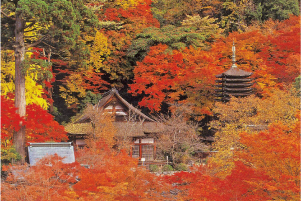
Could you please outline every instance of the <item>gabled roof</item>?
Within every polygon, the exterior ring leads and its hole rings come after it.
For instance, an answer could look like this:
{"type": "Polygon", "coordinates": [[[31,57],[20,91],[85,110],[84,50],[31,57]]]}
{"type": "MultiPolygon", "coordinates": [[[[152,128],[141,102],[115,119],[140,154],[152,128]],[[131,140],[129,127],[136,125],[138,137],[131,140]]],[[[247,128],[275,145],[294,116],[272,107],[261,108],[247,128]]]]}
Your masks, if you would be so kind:
{"type": "MultiPolygon", "coordinates": [[[[103,95],[103,97],[97,104],[93,106],[94,109],[99,111],[102,112],[105,106],[111,101],[113,97],[115,97],[130,111],[143,118],[148,121],[154,122],[154,120],[144,114],[139,110],[133,106],[120,96],[120,95],[117,89],[114,88],[112,89],[103,95]]],[[[84,114],[77,119],[74,123],[82,123],[89,119],[89,116],[84,113],[84,114]]]]}

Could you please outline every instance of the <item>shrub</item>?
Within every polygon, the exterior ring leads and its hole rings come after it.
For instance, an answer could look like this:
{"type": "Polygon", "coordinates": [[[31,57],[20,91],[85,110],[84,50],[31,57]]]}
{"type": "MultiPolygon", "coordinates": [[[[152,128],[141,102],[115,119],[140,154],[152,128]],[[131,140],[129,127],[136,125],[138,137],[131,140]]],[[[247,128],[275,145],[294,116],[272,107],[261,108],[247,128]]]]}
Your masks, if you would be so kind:
{"type": "Polygon", "coordinates": [[[150,166],[149,164],[149,168],[150,172],[158,172],[159,168],[157,165],[155,165],[151,164],[150,166]]]}
{"type": "Polygon", "coordinates": [[[188,169],[186,164],[182,163],[178,164],[175,166],[175,168],[178,172],[179,171],[187,171],[188,169]]]}
{"type": "Polygon", "coordinates": [[[170,165],[166,165],[162,167],[164,168],[161,170],[166,171],[173,171],[173,167],[170,165]]]}

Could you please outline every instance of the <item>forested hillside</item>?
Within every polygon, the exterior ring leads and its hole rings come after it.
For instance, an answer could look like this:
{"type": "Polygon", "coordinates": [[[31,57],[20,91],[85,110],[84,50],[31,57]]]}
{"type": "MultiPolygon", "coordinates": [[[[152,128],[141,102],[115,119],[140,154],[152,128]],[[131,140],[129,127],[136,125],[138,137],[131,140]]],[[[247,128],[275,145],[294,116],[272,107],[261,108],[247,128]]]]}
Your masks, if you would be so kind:
{"type": "MultiPolygon", "coordinates": [[[[28,142],[59,142],[68,140],[64,126],[73,120],[74,116],[82,113],[88,104],[96,104],[109,89],[116,88],[125,99],[146,114],[155,118],[164,117],[163,123],[170,125],[173,121],[195,126],[193,136],[198,138],[208,132],[215,135],[215,142],[209,146],[204,144],[198,149],[217,152],[203,164],[191,167],[191,172],[181,172],[170,176],[158,177],[139,167],[137,161],[127,156],[126,152],[107,147],[105,139],[96,139],[94,145],[77,154],[78,162],[66,166],[50,157],[24,175],[25,183],[12,186],[8,182],[18,182],[8,171],[12,166],[2,166],[2,172],[5,176],[2,186],[1,196],[3,200],[195,200],[299,200],[300,170],[300,114],[299,106],[300,90],[300,1],[296,0],[129,0],[3,0],[1,4],[1,164],[24,164],[28,142]],[[236,64],[238,68],[252,73],[254,94],[245,98],[233,98],[227,103],[215,102],[215,76],[228,70],[232,66],[233,43],[236,49],[236,64]],[[250,130],[248,125],[265,126],[262,130],[250,130]],[[83,161],[93,168],[86,169],[78,165],[83,161]],[[44,176],[45,183],[37,178],[44,176]],[[49,161],[55,165],[45,166],[49,161]],[[52,172],[46,178],[45,172],[52,172]],[[95,160],[95,156],[104,160],[95,160]]],[[[175,140],[172,151],[167,150],[167,144],[162,143],[162,157],[173,156],[173,165],[181,163],[187,165],[188,159],[195,160],[196,146],[189,143],[175,140]]],[[[163,139],[171,138],[169,134],[163,135],[163,139]]]]}

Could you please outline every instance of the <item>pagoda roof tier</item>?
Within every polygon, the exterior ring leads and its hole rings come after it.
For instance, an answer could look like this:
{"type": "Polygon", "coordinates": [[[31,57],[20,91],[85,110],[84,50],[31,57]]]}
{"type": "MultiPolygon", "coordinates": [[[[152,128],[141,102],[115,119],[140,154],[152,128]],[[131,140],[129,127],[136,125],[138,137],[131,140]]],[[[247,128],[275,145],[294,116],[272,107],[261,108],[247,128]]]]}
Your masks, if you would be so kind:
{"type": "Polygon", "coordinates": [[[217,97],[232,96],[246,96],[251,95],[254,93],[250,92],[237,93],[233,92],[224,92],[222,93],[218,93],[214,95],[217,97]]]}
{"type": "Polygon", "coordinates": [[[225,95],[233,96],[237,97],[235,96],[248,96],[254,94],[251,92],[241,92],[243,93],[237,92],[239,93],[233,92],[224,92],[225,95]]]}
{"type": "Polygon", "coordinates": [[[219,91],[226,91],[224,92],[228,91],[232,91],[230,92],[234,91],[232,92],[243,91],[252,91],[252,88],[223,88],[221,89],[217,89],[217,91],[221,90],[219,91]]]}
{"type": "Polygon", "coordinates": [[[234,90],[227,90],[219,89],[215,89],[215,93],[216,92],[219,93],[217,92],[231,93],[244,93],[253,91],[253,89],[249,88],[248,89],[234,90]]]}
{"type": "Polygon", "coordinates": [[[227,83],[227,82],[222,84],[216,85],[214,86],[219,87],[226,87],[224,86],[229,87],[248,87],[253,85],[255,83],[227,83]]]}
{"type": "Polygon", "coordinates": [[[227,92],[233,92],[231,91],[235,92],[239,91],[243,92],[247,91],[251,91],[254,89],[252,88],[224,88],[224,91],[227,92]]]}
{"type": "Polygon", "coordinates": [[[216,75],[217,78],[221,78],[226,76],[227,77],[248,77],[252,75],[253,74],[252,72],[248,72],[240,69],[236,67],[231,67],[229,70],[223,73],[216,75]]]}
{"type": "Polygon", "coordinates": [[[230,82],[249,82],[253,81],[253,78],[246,78],[242,79],[244,78],[236,79],[224,78],[222,79],[216,80],[217,83],[230,82]]]}

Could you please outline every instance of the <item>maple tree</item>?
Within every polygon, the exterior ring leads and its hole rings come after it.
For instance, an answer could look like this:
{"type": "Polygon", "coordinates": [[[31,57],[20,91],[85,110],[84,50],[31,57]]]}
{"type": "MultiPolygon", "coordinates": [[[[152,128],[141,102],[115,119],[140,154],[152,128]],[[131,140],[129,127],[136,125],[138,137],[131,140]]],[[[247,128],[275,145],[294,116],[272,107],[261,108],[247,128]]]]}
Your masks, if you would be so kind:
{"type": "Polygon", "coordinates": [[[54,121],[54,117],[45,110],[38,105],[32,104],[27,106],[27,114],[25,118],[16,113],[16,109],[12,100],[5,98],[2,94],[1,99],[2,108],[1,113],[1,148],[7,150],[11,149],[12,146],[14,146],[13,141],[13,131],[20,129],[19,123],[21,120],[26,127],[25,142],[37,142],[54,141],[58,142],[62,141],[67,140],[67,134],[64,130],[64,127],[58,124],[58,122],[54,121]]]}
{"type": "Polygon", "coordinates": [[[11,141],[12,136],[12,133],[14,129],[17,130],[21,127],[19,127],[19,122],[22,121],[24,121],[24,117],[20,117],[20,115],[16,113],[16,109],[12,100],[5,98],[2,94],[1,99],[1,141],[3,142],[0,144],[5,146],[3,147],[7,147],[7,144],[11,144],[10,139],[11,141]],[[6,115],[6,119],[5,117],[6,115]]]}
{"type": "Polygon", "coordinates": [[[299,175],[300,171],[300,142],[299,144],[300,138],[300,111],[297,111],[296,118],[290,126],[286,125],[281,122],[275,123],[270,126],[268,130],[254,134],[242,133],[240,135],[240,141],[244,148],[238,152],[237,157],[245,163],[248,164],[257,169],[265,172],[268,176],[272,178],[271,182],[266,183],[269,193],[274,199],[293,200],[297,200],[300,195],[300,179],[299,175]]]}
{"type": "Polygon", "coordinates": [[[209,129],[217,131],[213,148],[218,151],[208,159],[208,165],[192,166],[189,172],[180,172],[165,177],[157,176],[138,166],[138,160],[128,156],[131,140],[127,134],[135,131],[137,124],[126,124],[123,130],[118,133],[119,139],[115,137],[116,131],[110,117],[98,118],[92,107],[88,108],[94,128],[92,138],[87,140],[88,147],[77,151],[76,159],[79,163],[65,164],[56,156],[44,159],[35,167],[2,166],[4,171],[12,171],[2,183],[2,200],[186,200],[298,200],[300,183],[299,132],[299,103],[300,25],[298,1],[294,0],[282,1],[237,0],[233,2],[226,0],[170,0],[56,1],[29,1],[2,1],[1,12],[2,31],[1,56],[1,105],[1,134],[2,162],[14,162],[24,158],[24,142],[62,141],[67,139],[65,131],[45,109],[55,112],[54,106],[62,107],[56,117],[62,121],[68,121],[64,104],[74,111],[82,110],[88,103],[96,103],[101,97],[101,93],[113,86],[127,90],[133,95],[141,107],[146,107],[153,113],[167,111],[174,116],[162,120],[166,130],[159,136],[161,140],[157,146],[176,163],[189,161],[191,152],[197,149],[208,149],[198,142],[195,127],[189,124],[189,120],[207,120],[214,116],[209,129]],[[227,103],[214,103],[215,76],[229,69],[231,65],[231,47],[234,40],[236,48],[237,67],[253,73],[255,94],[246,98],[233,98],[227,103]],[[180,114],[176,113],[182,108],[187,108],[180,114]],[[89,168],[80,167],[85,163],[89,168]],[[116,151],[110,148],[117,146],[116,151]]]}
{"type": "Polygon", "coordinates": [[[289,19],[279,23],[279,28],[275,30],[274,34],[268,37],[269,42],[265,44],[267,46],[259,54],[264,60],[268,68],[267,67],[268,72],[277,78],[277,82],[283,84],[289,84],[293,82],[295,78],[299,75],[300,51],[300,37],[299,39],[300,31],[300,20],[298,16],[293,16],[289,19]],[[280,27],[284,27],[280,29],[280,27]]]}
{"type": "Polygon", "coordinates": [[[170,176],[165,176],[166,182],[173,184],[178,191],[177,199],[180,200],[202,200],[202,199],[215,201],[230,200],[269,200],[271,199],[270,195],[266,192],[267,188],[265,188],[264,184],[271,181],[271,178],[262,171],[257,170],[249,167],[245,165],[241,162],[235,162],[235,167],[232,171],[230,175],[223,179],[208,174],[208,169],[204,166],[195,166],[190,168],[190,172],[178,172],[170,176]]]}
{"type": "Polygon", "coordinates": [[[58,142],[67,140],[67,134],[64,130],[64,127],[54,120],[54,117],[45,110],[38,106],[34,104],[27,106],[27,108],[28,112],[26,117],[26,121],[25,124],[27,129],[26,134],[26,141],[29,142],[37,142],[54,141],[58,142]]]}
{"type": "Polygon", "coordinates": [[[93,71],[85,71],[73,72],[69,70],[60,70],[60,73],[65,73],[68,75],[63,79],[59,81],[63,84],[59,85],[60,95],[65,101],[66,105],[70,108],[74,108],[76,112],[78,108],[78,107],[85,98],[87,95],[88,91],[89,91],[95,95],[99,94],[99,90],[103,91],[107,89],[108,83],[101,79],[101,77],[103,73],[93,71]]]}
{"type": "Polygon", "coordinates": [[[2,94],[1,99],[1,160],[2,164],[17,161],[21,159],[20,155],[18,154],[13,146],[12,141],[12,134],[14,130],[16,130],[20,129],[19,124],[20,121],[24,121],[24,117],[20,117],[20,115],[16,113],[16,109],[12,100],[5,98],[2,94]]]}
{"type": "Polygon", "coordinates": [[[142,62],[138,62],[134,72],[135,73],[134,82],[131,86],[130,92],[136,95],[144,93],[144,96],[138,105],[147,107],[152,111],[160,111],[162,103],[173,103],[177,102],[185,104],[190,104],[195,111],[196,118],[200,119],[204,118],[204,114],[211,114],[210,108],[212,107],[215,74],[221,73],[222,68],[216,67],[208,52],[190,47],[180,51],[175,50],[170,53],[169,54],[167,45],[160,44],[156,46],[151,47],[147,57],[145,57],[142,62]]]}

